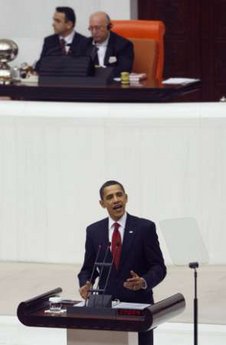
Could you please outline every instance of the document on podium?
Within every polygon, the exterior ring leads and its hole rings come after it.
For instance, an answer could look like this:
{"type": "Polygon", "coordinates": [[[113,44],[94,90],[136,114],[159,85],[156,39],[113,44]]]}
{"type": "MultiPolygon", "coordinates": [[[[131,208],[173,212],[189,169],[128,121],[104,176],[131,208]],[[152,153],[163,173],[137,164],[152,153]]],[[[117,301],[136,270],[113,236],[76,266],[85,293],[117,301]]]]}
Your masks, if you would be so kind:
{"type": "MultiPolygon", "coordinates": [[[[138,310],[142,310],[150,306],[150,304],[138,303],[132,303],[124,302],[112,301],[112,308],[115,309],[129,309],[138,310]]],[[[81,301],[81,302],[74,304],[73,307],[85,307],[85,305],[86,305],[84,301],[81,301]]]]}
{"type": "Polygon", "coordinates": [[[115,305],[113,304],[112,308],[115,309],[127,309],[138,310],[142,310],[150,306],[150,304],[138,303],[118,302],[120,303],[115,304],[115,305]]]}

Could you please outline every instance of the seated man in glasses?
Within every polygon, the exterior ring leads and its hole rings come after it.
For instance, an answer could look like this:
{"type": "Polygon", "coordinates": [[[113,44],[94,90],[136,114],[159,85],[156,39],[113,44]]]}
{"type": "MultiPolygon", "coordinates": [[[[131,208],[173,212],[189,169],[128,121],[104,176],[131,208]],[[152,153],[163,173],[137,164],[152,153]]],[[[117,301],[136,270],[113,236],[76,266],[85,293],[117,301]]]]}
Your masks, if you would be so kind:
{"type": "Polygon", "coordinates": [[[133,64],[134,56],[133,43],[121,36],[111,31],[112,25],[110,18],[105,12],[96,12],[90,16],[89,23],[89,30],[91,34],[89,41],[89,53],[95,65],[101,67],[113,67],[113,77],[119,77],[121,72],[131,72],[133,64]]]}
{"type": "Polygon", "coordinates": [[[75,31],[76,20],[76,16],[74,10],[69,7],[57,7],[53,16],[53,24],[54,34],[49,36],[45,38],[40,58],[36,64],[35,69],[38,73],[40,65],[42,59],[48,56],[60,56],[68,54],[72,56],[81,56],[86,55],[87,50],[88,38],[75,31]]]}

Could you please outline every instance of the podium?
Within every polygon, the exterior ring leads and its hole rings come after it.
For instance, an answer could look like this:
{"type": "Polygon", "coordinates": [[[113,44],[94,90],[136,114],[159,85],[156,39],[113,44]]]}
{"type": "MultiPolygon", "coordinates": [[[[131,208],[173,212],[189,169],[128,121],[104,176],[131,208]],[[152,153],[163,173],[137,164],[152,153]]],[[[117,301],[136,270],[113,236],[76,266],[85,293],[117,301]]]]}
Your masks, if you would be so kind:
{"type": "Polygon", "coordinates": [[[60,287],[28,300],[20,303],[17,309],[17,315],[20,322],[27,326],[38,327],[67,328],[68,345],[77,344],[77,345],[100,344],[116,344],[120,345],[129,344],[132,338],[131,344],[135,344],[134,335],[138,332],[144,332],[156,327],[182,312],[185,307],[185,301],[184,297],[180,292],[143,309],[132,308],[124,309],[105,308],[75,307],[80,301],[66,300],[62,300],[62,306],[63,312],[59,313],[53,313],[49,312],[49,298],[58,295],[63,291],[60,287]],[[110,336],[109,331],[113,331],[113,336],[110,336]]]}

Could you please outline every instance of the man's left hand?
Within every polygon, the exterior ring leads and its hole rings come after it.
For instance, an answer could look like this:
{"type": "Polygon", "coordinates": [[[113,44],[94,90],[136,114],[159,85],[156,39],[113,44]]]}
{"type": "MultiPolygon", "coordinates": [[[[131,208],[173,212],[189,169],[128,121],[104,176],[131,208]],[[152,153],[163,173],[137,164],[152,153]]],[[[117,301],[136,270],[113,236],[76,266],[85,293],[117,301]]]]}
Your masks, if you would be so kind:
{"type": "Polygon", "coordinates": [[[126,280],[126,282],[124,282],[123,286],[128,289],[131,290],[138,291],[136,290],[144,289],[146,288],[146,284],[145,280],[133,271],[130,271],[131,277],[126,280]]]}

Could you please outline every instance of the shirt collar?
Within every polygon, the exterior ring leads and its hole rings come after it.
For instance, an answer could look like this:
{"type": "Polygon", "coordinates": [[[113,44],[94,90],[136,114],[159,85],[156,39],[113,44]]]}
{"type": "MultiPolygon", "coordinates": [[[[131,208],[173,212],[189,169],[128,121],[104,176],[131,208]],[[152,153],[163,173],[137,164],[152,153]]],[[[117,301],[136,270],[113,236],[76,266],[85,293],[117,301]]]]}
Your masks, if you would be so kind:
{"type": "Polygon", "coordinates": [[[124,214],[117,222],[110,217],[109,218],[109,230],[113,225],[115,223],[121,224],[119,225],[124,229],[126,225],[127,216],[127,212],[124,213],[124,214]]]}
{"type": "Polygon", "coordinates": [[[60,36],[60,39],[64,39],[66,44],[71,44],[73,40],[75,33],[74,29],[70,34],[64,37],[62,36],[60,36]]]}
{"type": "Polygon", "coordinates": [[[109,34],[106,40],[100,43],[95,43],[94,41],[91,43],[97,47],[107,47],[110,36],[110,34],[109,34]]]}

